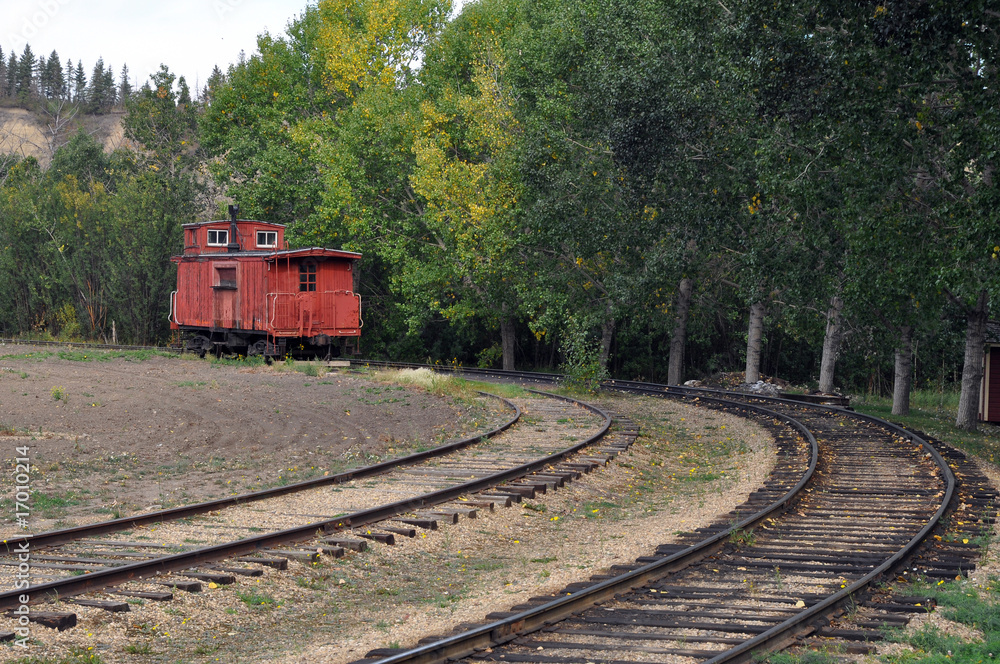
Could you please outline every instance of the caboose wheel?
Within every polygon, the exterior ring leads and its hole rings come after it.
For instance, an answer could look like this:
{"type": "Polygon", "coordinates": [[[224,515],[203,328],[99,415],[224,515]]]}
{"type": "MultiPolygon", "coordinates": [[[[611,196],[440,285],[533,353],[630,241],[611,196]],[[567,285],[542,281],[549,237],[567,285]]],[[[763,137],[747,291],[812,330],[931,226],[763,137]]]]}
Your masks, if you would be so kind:
{"type": "Polygon", "coordinates": [[[186,341],[185,345],[185,349],[197,353],[200,358],[204,358],[208,350],[212,348],[212,343],[208,337],[201,335],[196,335],[186,341]]]}
{"type": "Polygon", "coordinates": [[[247,357],[251,356],[268,355],[269,346],[273,351],[273,345],[270,345],[266,339],[261,339],[248,346],[247,351],[247,357]]]}

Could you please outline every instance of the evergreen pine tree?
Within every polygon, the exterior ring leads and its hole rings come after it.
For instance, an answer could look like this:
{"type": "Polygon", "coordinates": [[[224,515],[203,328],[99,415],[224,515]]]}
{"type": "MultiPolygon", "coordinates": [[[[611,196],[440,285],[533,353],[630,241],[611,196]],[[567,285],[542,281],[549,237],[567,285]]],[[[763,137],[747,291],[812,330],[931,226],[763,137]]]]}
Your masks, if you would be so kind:
{"type": "Polygon", "coordinates": [[[88,113],[99,113],[103,110],[105,94],[104,89],[104,65],[103,58],[99,57],[94,67],[86,93],[86,101],[85,105],[88,113]]]}
{"type": "Polygon", "coordinates": [[[26,103],[33,95],[33,88],[36,60],[29,44],[26,44],[23,52],[17,66],[16,83],[16,95],[20,103],[26,103]]]}
{"type": "Polygon", "coordinates": [[[62,97],[64,92],[64,82],[62,64],[56,51],[54,49],[46,62],[45,73],[45,96],[50,99],[57,99],[62,97]]]}
{"type": "Polygon", "coordinates": [[[109,65],[105,70],[103,75],[102,90],[103,90],[102,107],[104,111],[108,111],[112,109],[117,102],[117,88],[115,82],[113,67],[109,65]]]}
{"type": "Polygon", "coordinates": [[[118,96],[118,100],[120,104],[124,105],[132,95],[132,87],[129,78],[129,74],[127,64],[122,66],[121,76],[119,84],[118,96]]]}
{"type": "Polygon", "coordinates": [[[79,59],[75,70],[74,83],[74,99],[78,104],[82,104],[85,102],[87,82],[82,63],[79,59]]]}
{"type": "Polygon", "coordinates": [[[41,98],[46,98],[48,85],[47,74],[48,61],[45,56],[40,56],[35,60],[33,79],[33,93],[41,98]]]}
{"type": "Polygon", "coordinates": [[[7,67],[6,96],[13,97],[16,95],[16,86],[18,67],[18,61],[16,55],[11,51],[8,62],[7,67]]]}
{"type": "Polygon", "coordinates": [[[210,105],[221,87],[225,84],[226,80],[225,75],[219,67],[215,65],[208,79],[206,86],[202,95],[203,100],[206,105],[210,105]]]}
{"type": "Polygon", "coordinates": [[[3,56],[3,51],[1,46],[0,49],[0,98],[6,97],[7,64],[3,56]]]}
{"type": "Polygon", "coordinates": [[[74,67],[71,59],[67,59],[67,60],[64,72],[64,97],[68,100],[72,100],[73,95],[74,83],[75,67],[74,67]]]}

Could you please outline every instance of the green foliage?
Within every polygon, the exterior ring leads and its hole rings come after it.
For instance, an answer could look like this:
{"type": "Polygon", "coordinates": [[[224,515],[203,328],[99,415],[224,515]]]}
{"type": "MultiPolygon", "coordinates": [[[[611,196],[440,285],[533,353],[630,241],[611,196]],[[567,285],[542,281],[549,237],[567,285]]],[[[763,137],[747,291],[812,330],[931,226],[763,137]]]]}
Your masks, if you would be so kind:
{"type": "Polygon", "coordinates": [[[50,166],[44,173],[35,161],[5,162],[6,173],[0,180],[0,326],[10,333],[29,333],[45,337],[111,340],[113,328],[120,341],[150,344],[165,337],[169,294],[175,285],[174,268],[168,257],[180,250],[181,223],[194,220],[194,203],[199,187],[185,170],[192,162],[182,142],[191,140],[193,109],[176,102],[172,76],[165,68],[155,78],[158,93],[148,89],[136,98],[125,121],[126,133],[146,150],[138,153],[123,149],[109,155],[93,137],[81,131],[55,153],[50,166]]]}
{"type": "Polygon", "coordinates": [[[602,381],[608,378],[607,368],[600,362],[600,349],[597,342],[589,338],[587,328],[577,318],[573,318],[568,321],[565,334],[562,341],[561,350],[565,359],[559,370],[566,375],[565,385],[571,388],[583,390],[589,392],[596,392],[599,388],[602,381]]]}
{"type": "Polygon", "coordinates": [[[253,590],[246,590],[244,591],[237,591],[236,595],[243,603],[252,608],[263,609],[270,609],[275,607],[277,603],[274,597],[269,594],[260,592],[253,590]]]}
{"type": "Polygon", "coordinates": [[[938,603],[938,610],[947,618],[975,628],[983,632],[983,639],[967,643],[957,636],[942,633],[935,625],[926,625],[911,636],[898,633],[889,635],[895,640],[907,643],[915,648],[915,652],[905,652],[887,657],[887,662],[933,664],[959,661],[964,662],[990,661],[1000,650],[1000,607],[996,577],[990,577],[984,587],[974,586],[966,582],[949,583],[921,590],[925,595],[938,603]]]}
{"type": "Polygon", "coordinates": [[[812,651],[808,650],[800,654],[780,653],[768,653],[754,656],[753,661],[762,664],[834,664],[842,660],[837,653],[833,653],[824,651],[812,651]]]}
{"type": "Polygon", "coordinates": [[[55,321],[58,327],[60,339],[66,341],[74,339],[80,334],[81,326],[77,318],[75,307],[71,302],[65,302],[59,310],[55,314],[55,321]]]}

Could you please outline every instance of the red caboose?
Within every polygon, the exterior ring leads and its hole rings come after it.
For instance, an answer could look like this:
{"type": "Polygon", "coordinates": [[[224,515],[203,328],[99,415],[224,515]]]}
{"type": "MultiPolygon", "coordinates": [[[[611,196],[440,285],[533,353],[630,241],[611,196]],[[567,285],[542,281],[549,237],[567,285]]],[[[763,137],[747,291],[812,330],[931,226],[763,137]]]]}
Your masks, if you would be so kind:
{"type": "Polygon", "coordinates": [[[362,256],[358,253],[322,248],[287,250],[282,224],[236,219],[238,208],[231,207],[232,220],[184,224],[184,253],[171,259],[178,265],[177,290],[171,294],[170,311],[171,328],[184,332],[186,348],[203,354],[207,351],[283,357],[287,354],[328,356],[357,351],[357,340],[360,335],[360,297],[356,292],[355,262],[362,256]]]}

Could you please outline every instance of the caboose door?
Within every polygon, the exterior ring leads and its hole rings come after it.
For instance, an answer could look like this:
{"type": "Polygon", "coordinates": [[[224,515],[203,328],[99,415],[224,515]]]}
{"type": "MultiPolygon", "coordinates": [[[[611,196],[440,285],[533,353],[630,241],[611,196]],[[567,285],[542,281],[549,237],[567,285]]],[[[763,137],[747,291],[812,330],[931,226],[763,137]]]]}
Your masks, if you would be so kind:
{"type": "Polygon", "coordinates": [[[237,267],[233,265],[219,266],[214,267],[213,283],[212,327],[229,328],[238,327],[237,321],[238,301],[237,276],[237,267]]]}

